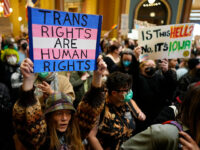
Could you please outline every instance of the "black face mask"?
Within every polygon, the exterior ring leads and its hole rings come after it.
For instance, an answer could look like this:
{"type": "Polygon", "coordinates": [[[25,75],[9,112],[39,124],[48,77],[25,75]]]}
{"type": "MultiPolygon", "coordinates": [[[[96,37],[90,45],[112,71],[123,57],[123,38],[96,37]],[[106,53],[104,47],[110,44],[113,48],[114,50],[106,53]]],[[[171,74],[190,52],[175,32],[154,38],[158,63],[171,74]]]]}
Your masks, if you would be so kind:
{"type": "Polygon", "coordinates": [[[156,70],[154,67],[149,67],[145,69],[145,73],[149,76],[153,76],[156,70]]]}
{"type": "Polygon", "coordinates": [[[21,46],[23,50],[26,50],[27,46],[28,46],[27,43],[23,43],[21,46]]]}

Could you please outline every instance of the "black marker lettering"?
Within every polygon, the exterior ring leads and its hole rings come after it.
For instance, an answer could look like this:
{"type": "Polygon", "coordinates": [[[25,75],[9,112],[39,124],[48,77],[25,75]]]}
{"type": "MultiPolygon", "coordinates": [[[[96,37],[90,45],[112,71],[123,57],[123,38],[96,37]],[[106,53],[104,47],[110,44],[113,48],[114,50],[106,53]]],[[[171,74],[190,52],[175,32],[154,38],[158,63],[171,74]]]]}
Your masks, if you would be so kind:
{"type": "Polygon", "coordinates": [[[85,27],[86,25],[87,27],[87,21],[85,20],[89,18],[88,17],[87,15],[82,15],[82,20],[85,22],[80,24],[85,27]]]}
{"type": "Polygon", "coordinates": [[[48,56],[48,59],[50,59],[50,57],[49,48],[47,51],[49,52],[45,53],[44,54],[43,49],[41,49],[41,56],[42,58],[40,59],[44,60],[44,55],[48,56]]]}
{"type": "Polygon", "coordinates": [[[48,27],[43,25],[41,27],[41,33],[43,38],[44,34],[45,32],[48,37],[49,37],[48,31],[48,27]]]}
{"type": "Polygon", "coordinates": [[[92,29],[85,29],[85,33],[89,36],[83,36],[87,39],[91,38],[91,32],[90,34],[91,30],[92,29]],[[88,31],[90,32],[87,32],[88,31]]]}
{"type": "Polygon", "coordinates": [[[50,70],[49,66],[50,68],[50,62],[46,61],[44,61],[44,67],[43,65],[44,69],[44,72],[49,72],[50,70]],[[47,69],[47,70],[46,71],[46,69],[47,69]]]}
{"type": "Polygon", "coordinates": [[[90,63],[89,65],[90,61],[91,60],[86,60],[85,64],[88,66],[84,68],[86,69],[84,70],[89,70],[90,68],[90,63]]]}
{"type": "Polygon", "coordinates": [[[71,39],[71,48],[77,49],[76,44],[77,39],[71,39]]]}
{"type": "Polygon", "coordinates": [[[61,24],[59,18],[60,20],[60,13],[56,11],[54,11],[54,26],[56,24],[56,20],[60,26],[61,24]]]}
{"type": "Polygon", "coordinates": [[[67,20],[68,23],[69,22],[70,25],[72,25],[70,18],[68,13],[66,13],[64,23],[63,21],[63,26],[67,20]]]}
{"type": "Polygon", "coordinates": [[[61,61],[58,65],[58,69],[61,70],[65,70],[66,68],[67,67],[63,65],[61,68],[61,64],[65,62],[66,61],[61,61]]]}
{"type": "Polygon", "coordinates": [[[62,37],[64,34],[63,32],[58,32],[59,29],[62,29],[62,27],[57,27],[56,30],[56,34],[58,37],[62,37]],[[59,33],[60,33],[60,34],[59,35],[59,33]]]}
{"type": "Polygon", "coordinates": [[[43,13],[44,14],[44,18],[43,21],[44,19],[44,24],[46,24],[46,15],[47,13],[51,13],[51,11],[43,10],[38,10],[38,11],[43,13]]]}
{"type": "Polygon", "coordinates": [[[74,13],[72,14],[73,18],[73,25],[75,25],[75,21],[76,19],[76,24],[78,24],[79,26],[80,20],[80,14],[76,14],[74,13]],[[78,19],[77,16],[76,15],[78,15],[78,19]]]}
{"type": "Polygon", "coordinates": [[[58,47],[56,47],[58,43],[59,47],[58,48],[62,48],[62,46],[61,42],[59,38],[58,37],[54,46],[54,48],[56,48],[58,47]]]}

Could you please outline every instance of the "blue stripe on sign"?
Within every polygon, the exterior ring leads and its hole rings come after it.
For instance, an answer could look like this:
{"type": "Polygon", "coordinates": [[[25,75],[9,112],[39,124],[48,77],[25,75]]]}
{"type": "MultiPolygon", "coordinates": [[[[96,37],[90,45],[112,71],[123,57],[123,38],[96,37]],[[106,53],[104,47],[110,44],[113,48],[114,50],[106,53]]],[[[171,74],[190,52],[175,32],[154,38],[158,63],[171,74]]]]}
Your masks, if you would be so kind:
{"type": "Polygon", "coordinates": [[[31,15],[32,17],[31,11],[31,7],[28,7],[28,19],[29,17],[28,22],[29,37],[29,57],[33,62],[33,44],[32,29],[32,22],[31,15]]]}
{"type": "Polygon", "coordinates": [[[95,69],[95,60],[34,60],[34,72],[50,72],[67,71],[90,71],[95,69]]]}
{"type": "Polygon", "coordinates": [[[94,29],[98,28],[99,20],[99,16],[97,15],[92,15],[75,13],[58,11],[52,10],[41,9],[31,8],[32,12],[32,24],[52,25],[61,26],[68,26],[90,28],[94,28],[94,29]],[[80,21],[78,23],[76,20],[76,19],[80,21]],[[80,19],[77,19],[78,18],[80,19]]]}

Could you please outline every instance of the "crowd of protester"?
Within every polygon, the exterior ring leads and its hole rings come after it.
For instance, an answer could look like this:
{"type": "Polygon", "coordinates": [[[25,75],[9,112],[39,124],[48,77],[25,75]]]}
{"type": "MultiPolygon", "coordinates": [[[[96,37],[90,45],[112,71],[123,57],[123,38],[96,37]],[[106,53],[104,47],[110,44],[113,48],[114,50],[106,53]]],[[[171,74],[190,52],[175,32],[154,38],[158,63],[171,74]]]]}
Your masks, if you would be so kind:
{"type": "Polygon", "coordinates": [[[176,150],[180,149],[187,150],[200,150],[200,58],[200,36],[196,36],[191,54],[191,58],[187,59],[164,59],[160,60],[140,59],[142,48],[134,41],[130,39],[110,39],[106,36],[102,38],[100,43],[101,49],[101,53],[97,61],[98,70],[92,71],[54,72],[33,73],[34,64],[29,58],[29,47],[27,35],[25,34],[17,38],[9,36],[5,36],[1,38],[0,45],[1,50],[0,55],[0,102],[2,123],[1,121],[0,149],[5,150],[49,150],[104,150],[117,150],[121,149],[130,150],[176,150]]]}

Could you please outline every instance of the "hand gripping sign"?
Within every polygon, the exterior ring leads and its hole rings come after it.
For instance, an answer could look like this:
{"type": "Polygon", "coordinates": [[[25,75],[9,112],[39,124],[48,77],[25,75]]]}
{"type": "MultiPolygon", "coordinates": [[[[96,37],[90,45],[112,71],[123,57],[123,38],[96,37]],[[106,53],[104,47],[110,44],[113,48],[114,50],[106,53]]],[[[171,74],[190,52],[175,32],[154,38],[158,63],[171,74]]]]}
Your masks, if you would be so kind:
{"type": "Polygon", "coordinates": [[[96,61],[99,54],[99,44],[101,31],[102,17],[103,16],[75,13],[52,10],[39,9],[28,7],[28,17],[29,39],[30,48],[29,52],[30,58],[34,64],[34,72],[46,72],[69,71],[87,71],[96,69],[96,61]]]}

